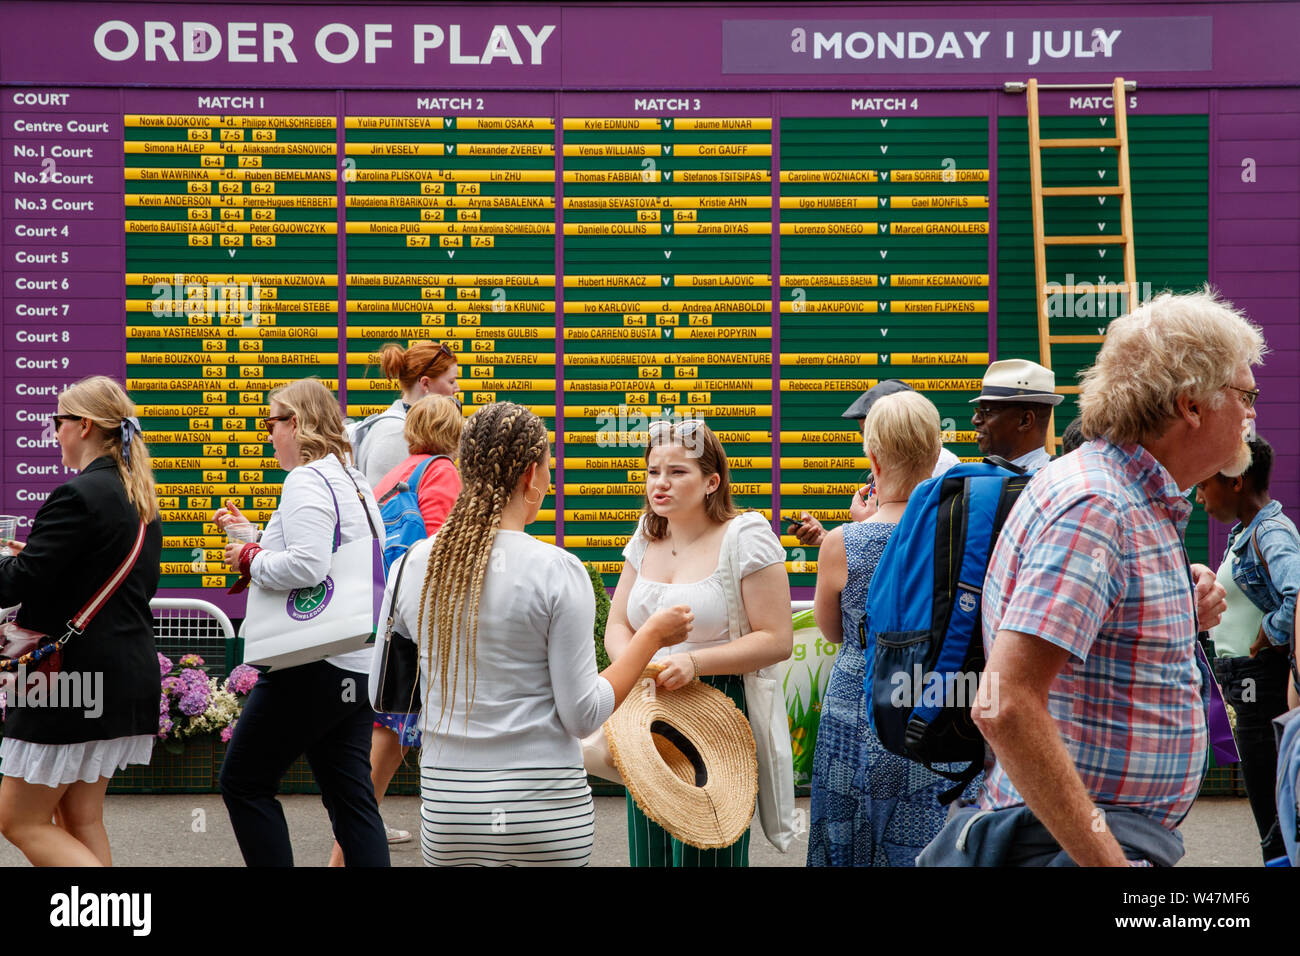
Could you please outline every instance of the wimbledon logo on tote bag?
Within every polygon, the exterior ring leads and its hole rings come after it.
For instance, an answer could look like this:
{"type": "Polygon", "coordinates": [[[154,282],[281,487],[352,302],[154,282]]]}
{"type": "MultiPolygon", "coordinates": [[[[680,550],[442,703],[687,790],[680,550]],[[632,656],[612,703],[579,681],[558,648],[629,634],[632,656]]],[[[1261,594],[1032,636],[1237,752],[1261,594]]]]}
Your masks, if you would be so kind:
{"type": "Polygon", "coordinates": [[[291,619],[300,622],[311,620],[321,614],[327,607],[334,593],[334,582],[328,574],[323,582],[312,586],[300,588],[290,591],[286,603],[286,612],[291,619]]]}

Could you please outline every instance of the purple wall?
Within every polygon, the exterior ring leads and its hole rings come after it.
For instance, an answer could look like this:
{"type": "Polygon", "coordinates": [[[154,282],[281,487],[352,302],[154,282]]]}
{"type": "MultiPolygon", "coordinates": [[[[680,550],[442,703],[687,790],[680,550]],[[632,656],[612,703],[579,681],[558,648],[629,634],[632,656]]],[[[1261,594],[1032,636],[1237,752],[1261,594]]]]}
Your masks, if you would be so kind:
{"type": "MultiPolygon", "coordinates": [[[[30,188],[13,177],[32,163],[13,151],[34,138],[13,128],[15,118],[37,119],[45,108],[29,94],[77,88],[76,116],[109,122],[106,138],[91,133],[73,145],[104,145],[76,163],[95,180],[68,192],[95,198],[94,210],[67,217],[73,240],[56,244],[74,255],[70,297],[82,311],[69,353],[76,367],[38,372],[31,381],[53,386],[91,369],[121,375],[122,357],[104,349],[104,336],[121,326],[105,304],[121,298],[121,269],[85,266],[94,256],[120,258],[121,181],[112,178],[121,141],[122,87],[147,87],[129,95],[173,103],[176,86],[190,89],[350,91],[353,99],[407,90],[435,96],[475,90],[619,94],[620,109],[635,109],[635,99],[733,89],[766,96],[779,115],[796,115],[837,100],[895,90],[925,91],[955,112],[1019,113],[1024,102],[999,92],[1003,81],[1039,76],[1046,82],[1107,82],[1118,73],[1138,82],[1142,113],[1208,112],[1210,127],[1210,280],[1264,328],[1271,352],[1257,376],[1262,389],[1258,427],[1279,449],[1273,492],[1300,519],[1300,378],[1300,56],[1300,3],[1038,3],[1009,1],[997,4],[839,4],[820,7],[773,4],[329,4],[12,3],[0,6],[0,74],[5,204],[0,230],[6,255],[51,244],[13,235],[14,197],[30,188]],[[888,46],[897,33],[906,41],[901,55],[888,46]],[[357,37],[354,55],[347,56],[351,30],[357,37]]],[[[13,313],[17,289],[4,288],[7,450],[39,436],[39,425],[13,419],[17,332],[30,321],[13,313]]],[[[6,472],[5,487],[44,487],[59,476],[38,480],[6,472]]],[[[1044,113],[1069,112],[1066,96],[1044,95],[1044,113]]],[[[1225,529],[1211,525],[1212,552],[1221,549],[1225,529]]],[[[27,268],[24,273],[57,278],[60,268],[27,268]]],[[[54,355],[47,343],[23,351],[54,355]]],[[[650,115],[678,108],[646,105],[650,115]]],[[[192,95],[176,109],[197,109],[192,95]]],[[[560,115],[574,96],[559,96],[560,115]]]]}
{"type": "MultiPolygon", "coordinates": [[[[1225,90],[1213,93],[1210,154],[1210,276],[1216,287],[1264,328],[1270,352],[1255,374],[1261,392],[1256,428],[1277,450],[1271,490],[1294,520],[1300,519],[1300,316],[1300,92],[1293,88],[1270,90],[1225,90]]],[[[1228,530],[1211,522],[1211,553],[1221,554],[1228,530]]]]}

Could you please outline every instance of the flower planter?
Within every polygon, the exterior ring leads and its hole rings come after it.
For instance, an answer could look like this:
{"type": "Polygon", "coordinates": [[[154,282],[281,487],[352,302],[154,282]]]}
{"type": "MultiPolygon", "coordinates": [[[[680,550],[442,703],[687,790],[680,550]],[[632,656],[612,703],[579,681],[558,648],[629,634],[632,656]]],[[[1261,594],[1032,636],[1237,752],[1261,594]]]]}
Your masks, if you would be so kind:
{"type": "Polygon", "coordinates": [[[215,777],[220,763],[213,758],[217,747],[224,753],[224,745],[212,737],[201,737],[187,741],[184,751],[179,754],[169,753],[162,744],[156,745],[150,765],[135,765],[114,774],[108,788],[108,793],[209,793],[215,790],[215,777]]]}

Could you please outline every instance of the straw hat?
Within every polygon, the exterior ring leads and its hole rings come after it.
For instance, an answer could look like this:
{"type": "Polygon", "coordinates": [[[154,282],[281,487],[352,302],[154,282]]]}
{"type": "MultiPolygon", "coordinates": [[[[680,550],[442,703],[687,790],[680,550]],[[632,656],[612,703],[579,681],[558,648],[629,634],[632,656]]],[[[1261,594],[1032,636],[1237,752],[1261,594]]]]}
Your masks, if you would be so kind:
{"type": "Polygon", "coordinates": [[[678,840],[701,849],[723,848],[737,842],[753,819],[758,787],[756,748],[748,720],[725,694],[696,679],[678,690],[662,691],[650,683],[662,667],[652,665],[603,727],[614,760],[633,799],[650,818],[678,840]]]}
{"type": "Polygon", "coordinates": [[[1063,395],[1055,393],[1055,376],[1053,371],[1029,360],[1015,359],[997,361],[988,366],[982,382],[981,394],[970,400],[971,404],[982,402],[1003,402],[1044,404],[1054,406],[1063,401],[1063,395]]]}

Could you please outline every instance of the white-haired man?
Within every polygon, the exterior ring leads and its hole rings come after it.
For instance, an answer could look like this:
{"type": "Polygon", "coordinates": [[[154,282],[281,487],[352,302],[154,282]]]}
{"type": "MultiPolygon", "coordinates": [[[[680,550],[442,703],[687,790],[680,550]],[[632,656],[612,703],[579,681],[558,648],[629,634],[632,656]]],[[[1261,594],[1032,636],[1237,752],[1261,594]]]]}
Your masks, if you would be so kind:
{"type": "Polygon", "coordinates": [[[1183,853],[1178,827],[1195,797],[1206,765],[1207,729],[1202,695],[1208,675],[1195,656],[1199,611],[1181,536],[1191,509],[1184,492],[1214,473],[1241,474],[1251,461],[1246,439],[1257,394],[1250,366],[1260,364],[1265,347],[1259,330],[1209,292],[1161,296],[1112,323],[1095,364],[1082,375],[1080,402],[1083,434],[1093,440],[1045,467],[1023,491],[998,540],[985,580],[983,618],[987,664],[973,714],[996,758],[980,802],[982,816],[963,809],[921,856],[921,863],[1042,865],[1072,862],[1081,865],[1173,864],[1183,853]]]}

